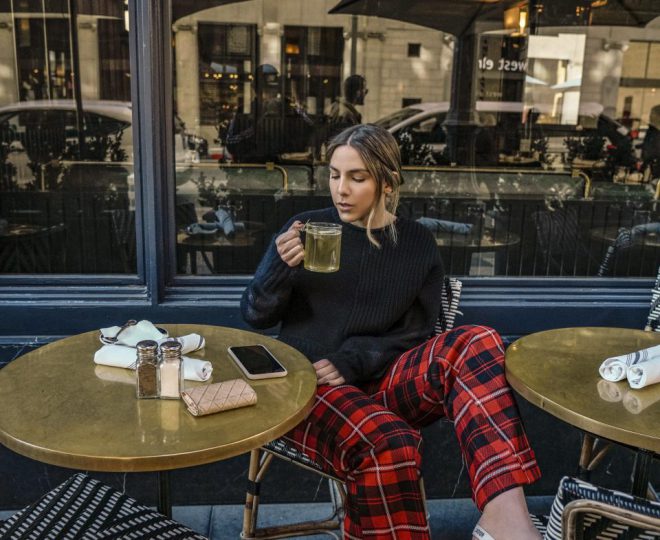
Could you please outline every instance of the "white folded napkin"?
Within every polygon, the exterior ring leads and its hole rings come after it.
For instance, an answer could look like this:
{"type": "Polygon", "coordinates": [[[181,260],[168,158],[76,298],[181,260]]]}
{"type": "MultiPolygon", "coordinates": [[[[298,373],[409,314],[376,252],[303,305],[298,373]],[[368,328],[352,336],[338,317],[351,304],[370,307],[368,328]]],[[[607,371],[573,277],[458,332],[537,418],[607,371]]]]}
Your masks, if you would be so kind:
{"type": "MultiPolygon", "coordinates": [[[[97,364],[130,369],[135,369],[137,354],[135,349],[119,345],[104,345],[94,354],[94,362],[97,364]]],[[[210,362],[198,359],[187,357],[183,357],[183,362],[184,378],[188,380],[200,381],[204,382],[209,380],[212,374],[213,368],[210,362]]]]}
{"type": "Polygon", "coordinates": [[[112,340],[116,338],[115,344],[124,345],[131,347],[135,347],[137,343],[143,340],[152,340],[157,341],[163,338],[163,334],[151,322],[146,320],[142,320],[133,325],[123,326],[114,326],[106,328],[102,328],[100,331],[103,338],[112,340]]]}
{"type": "MultiPolygon", "coordinates": [[[[640,364],[644,364],[660,362],[660,345],[630,353],[609,358],[604,361],[599,368],[600,375],[606,380],[616,382],[624,379],[629,376],[631,366],[639,367],[640,364]]],[[[641,377],[641,373],[634,376],[638,381],[634,387],[631,382],[631,387],[636,388],[640,388],[647,384],[651,384],[647,376],[641,386],[639,386],[641,377]]],[[[657,383],[660,379],[652,381],[657,383]]]]}
{"type": "Polygon", "coordinates": [[[640,389],[646,386],[660,382],[660,349],[655,356],[651,357],[644,361],[636,364],[629,367],[627,373],[628,382],[631,388],[636,389],[640,389]]]}
{"type": "Polygon", "coordinates": [[[159,345],[169,340],[174,340],[178,342],[182,345],[182,354],[186,354],[188,353],[197,351],[205,347],[205,339],[201,335],[194,333],[179,337],[167,337],[157,340],[159,345]]]}

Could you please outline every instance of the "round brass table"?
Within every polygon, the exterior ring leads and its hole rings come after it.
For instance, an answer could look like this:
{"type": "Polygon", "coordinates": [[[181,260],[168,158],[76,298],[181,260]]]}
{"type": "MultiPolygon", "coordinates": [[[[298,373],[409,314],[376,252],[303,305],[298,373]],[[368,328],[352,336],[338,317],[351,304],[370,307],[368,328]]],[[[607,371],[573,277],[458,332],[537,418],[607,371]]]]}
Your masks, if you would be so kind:
{"type": "MultiPolygon", "coordinates": [[[[97,331],[85,333],[48,344],[13,361],[0,371],[0,443],[20,454],[48,464],[85,470],[120,472],[163,471],[209,463],[242,454],[282,435],[299,423],[309,412],[315,395],[316,381],[313,367],[303,354],[277,340],[247,331],[214,326],[182,325],[160,325],[168,330],[171,337],[197,332],[206,338],[206,348],[189,356],[206,359],[213,364],[213,383],[242,376],[227,352],[227,346],[262,343],[268,347],[287,369],[288,375],[282,378],[249,381],[259,397],[256,405],[201,417],[192,417],[181,400],[137,400],[130,370],[94,365],[94,352],[101,346],[97,331]]],[[[169,506],[167,492],[167,481],[161,481],[161,506],[169,506]]],[[[205,383],[186,381],[186,385],[197,385],[205,383]]],[[[159,509],[167,513],[172,507],[159,509]]]]}
{"type": "MultiPolygon", "coordinates": [[[[529,335],[516,341],[507,349],[505,363],[507,380],[514,389],[530,402],[564,421],[585,431],[607,439],[646,451],[644,462],[649,466],[652,453],[660,453],[660,383],[640,390],[631,390],[626,380],[615,383],[604,381],[597,370],[604,359],[660,344],[660,333],[620,328],[582,327],[550,330],[529,335]]],[[[639,476],[634,483],[633,491],[645,490],[646,482],[639,476]]],[[[642,467],[636,467],[636,474],[648,476],[648,468],[645,473],[642,467]]]]}

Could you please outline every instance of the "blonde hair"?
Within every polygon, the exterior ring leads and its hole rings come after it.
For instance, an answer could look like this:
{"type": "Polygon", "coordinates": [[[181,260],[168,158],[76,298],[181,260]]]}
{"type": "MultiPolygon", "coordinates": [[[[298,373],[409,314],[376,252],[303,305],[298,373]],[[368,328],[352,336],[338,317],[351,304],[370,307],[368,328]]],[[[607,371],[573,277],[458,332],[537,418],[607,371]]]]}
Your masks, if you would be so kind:
{"type": "MultiPolygon", "coordinates": [[[[381,196],[372,204],[366,224],[367,236],[370,242],[380,248],[380,242],[372,235],[371,224],[375,216],[376,208],[382,197],[385,197],[385,209],[394,215],[399,204],[400,188],[403,181],[400,150],[396,140],[391,133],[382,127],[371,124],[360,124],[347,128],[331,139],[327,149],[328,161],[332,158],[333,153],[341,146],[350,146],[358,152],[368,172],[376,182],[377,191],[381,196]],[[385,186],[391,187],[391,193],[387,194],[383,191],[385,186]]],[[[388,227],[391,238],[395,243],[397,238],[396,228],[393,221],[388,227]]]]}

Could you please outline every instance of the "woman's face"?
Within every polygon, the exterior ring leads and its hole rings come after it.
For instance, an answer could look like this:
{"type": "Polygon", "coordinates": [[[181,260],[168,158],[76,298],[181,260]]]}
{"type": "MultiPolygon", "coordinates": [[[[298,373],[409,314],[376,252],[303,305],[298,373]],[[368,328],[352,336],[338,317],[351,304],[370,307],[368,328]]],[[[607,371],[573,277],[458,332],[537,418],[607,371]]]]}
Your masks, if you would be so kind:
{"type": "Polygon", "coordinates": [[[372,205],[377,201],[376,212],[372,224],[374,228],[380,227],[386,215],[384,199],[378,189],[376,180],[371,176],[357,151],[352,146],[345,145],[339,147],[334,151],[330,163],[330,189],[333,202],[338,211],[341,221],[365,228],[372,205]]]}

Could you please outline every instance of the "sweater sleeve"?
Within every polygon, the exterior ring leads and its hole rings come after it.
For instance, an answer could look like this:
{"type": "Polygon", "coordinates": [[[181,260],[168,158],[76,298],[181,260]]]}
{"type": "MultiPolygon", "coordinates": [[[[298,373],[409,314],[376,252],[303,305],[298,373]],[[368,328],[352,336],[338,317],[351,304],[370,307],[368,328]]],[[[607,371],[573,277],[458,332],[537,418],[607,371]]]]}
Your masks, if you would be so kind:
{"type": "Polygon", "coordinates": [[[375,336],[352,336],[345,340],[340,349],[324,356],[331,361],[344,378],[348,384],[363,383],[379,378],[385,373],[390,363],[401,354],[420,344],[431,335],[441,309],[440,303],[443,280],[442,264],[437,264],[431,271],[412,305],[396,323],[381,335],[375,336]]]}
{"type": "Polygon", "coordinates": [[[254,328],[263,329],[277,325],[281,320],[288,307],[293,287],[293,277],[299,268],[290,268],[280,257],[275,246],[275,238],[273,238],[252,279],[243,293],[241,301],[241,312],[245,321],[254,328]]]}

